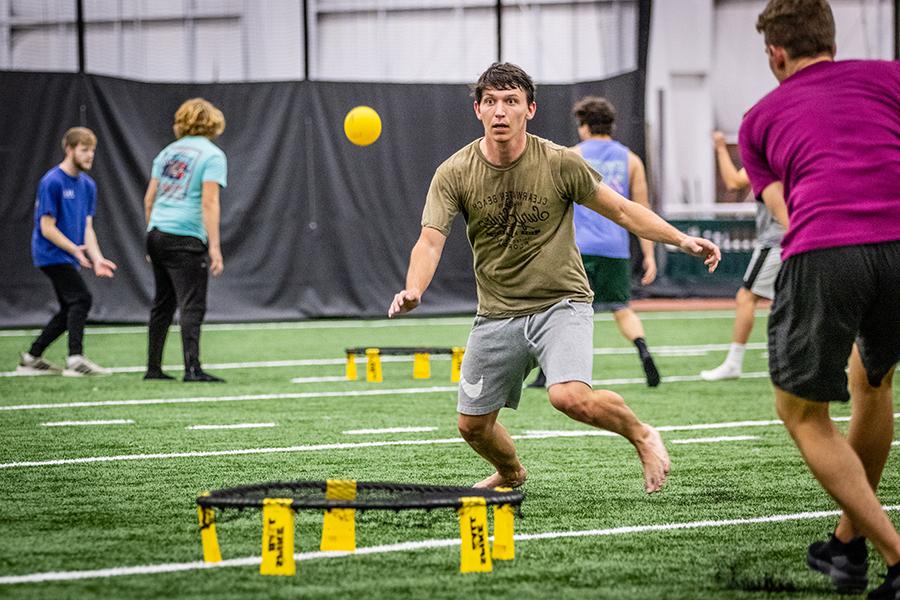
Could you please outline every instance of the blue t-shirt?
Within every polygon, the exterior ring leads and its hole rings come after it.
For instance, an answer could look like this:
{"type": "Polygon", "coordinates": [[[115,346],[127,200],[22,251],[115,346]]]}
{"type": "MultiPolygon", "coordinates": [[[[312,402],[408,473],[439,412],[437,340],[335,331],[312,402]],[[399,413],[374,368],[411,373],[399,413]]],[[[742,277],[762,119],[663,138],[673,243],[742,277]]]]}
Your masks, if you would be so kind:
{"type": "MultiPolygon", "coordinates": [[[[576,244],[583,255],[626,259],[630,257],[630,242],[627,230],[584,206],[576,204],[574,215],[576,244]]],[[[616,141],[590,139],[579,144],[582,155],[591,167],[601,174],[605,183],[626,198],[630,196],[628,165],[628,148],[616,141]]]]}
{"type": "Polygon", "coordinates": [[[208,139],[201,136],[185,136],[166,146],[153,161],[151,176],[159,181],[147,231],[155,228],[168,234],[197,237],[206,244],[207,236],[202,217],[202,188],[204,182],[213,181],[223,187],[227,186],[227,166],[225,153],[208,139]]]}
{"type": "Polygon", "coordinates": [[[41,217],[47,215],[55,217],[57,229],[76,245],[84,245],[87,218],[94,216],[96,204],[96,185],[93,179],[83,172],[76,177],[70,176],[57,165],[46,173],[40,181],[35,202],[34,227],[32,235],[32,250],[33,264],[38,267],[63,264],[79,265],[77,259],[45,238],[41,232],[40,223],[41,217]]]}

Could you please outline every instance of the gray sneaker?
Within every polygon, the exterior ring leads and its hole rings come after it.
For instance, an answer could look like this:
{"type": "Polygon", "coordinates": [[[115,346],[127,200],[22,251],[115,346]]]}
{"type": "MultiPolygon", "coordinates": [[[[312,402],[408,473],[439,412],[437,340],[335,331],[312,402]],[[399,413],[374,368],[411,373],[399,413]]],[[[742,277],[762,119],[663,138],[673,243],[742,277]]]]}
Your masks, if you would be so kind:
{"type": "Polygon", "coordinates": [[[50,363],[40,356],[36,357],[27,352],[21,354],[18,364],[16,368],[16,373],[24,375],[37,375],[58,374],[62,372],[62,369],[50,363]]]}
{"type": "Polygon", "coordinates": [[[110,370],[98,365],[83,355],[70,355],[67,360],[66,367],[62,372],[63,376],[71,377],[92,376],[103,376],[112,374],[110,370]]]}

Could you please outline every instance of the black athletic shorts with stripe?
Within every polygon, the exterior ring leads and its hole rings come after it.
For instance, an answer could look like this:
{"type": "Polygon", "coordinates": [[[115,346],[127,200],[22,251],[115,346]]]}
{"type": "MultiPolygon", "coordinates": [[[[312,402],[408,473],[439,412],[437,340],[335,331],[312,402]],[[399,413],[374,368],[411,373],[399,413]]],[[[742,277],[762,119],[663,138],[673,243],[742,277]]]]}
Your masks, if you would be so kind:
{"type": "Polygon", "coordinates": [[[769,371],[774,385],[797,396],[814,401],[849,401],[848,382],[845,370],[854,340],[858,343],[869,383],[877,388],[886,374],[900,361],[900,241],[886,243],[841,247],[808,252],[792,256],[784,262],[776,282],[775,297],[768,324],[769,371]]]}

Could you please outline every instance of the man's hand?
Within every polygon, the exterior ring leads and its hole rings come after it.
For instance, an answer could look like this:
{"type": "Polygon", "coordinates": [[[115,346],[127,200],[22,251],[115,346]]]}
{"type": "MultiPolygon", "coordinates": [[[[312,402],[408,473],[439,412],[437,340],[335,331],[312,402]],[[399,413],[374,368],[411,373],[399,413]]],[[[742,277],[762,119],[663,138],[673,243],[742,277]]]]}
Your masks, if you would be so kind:
{"type": "Polygon", "coordinates": [[[704,258],[704,264],[707,265],[709,272],[713,272],[721,260],[721,253],[717,245],[710,241],[703,238],[686,236],[681,242],[679,246],[681,250],[695,257],[704,258]]]}
{"type": "Polygon", "coordinates": [[[210,266],[210,272],[214,277],[218,277],[224,271],[224,264],[222,255],[220,249],[216,248],[212,248],[209,250],[210,266]]]}
{"type": "Polygon", "coordinates": [[[85,268],[91,268],[92,264],[86,253],[87,248],[86,245],[79,245],[81,246],[76,246],[73,255],[81,266],[85,268]]]}
{"type": "Polygon", "coordinates": [[[409,312],[418,306],[420,302],[421,295],[417,292],[409,290],[402,290],[395,295],[388,311],[388,317],[391,318],[397,315],[409,312]]]}
{"type": "Polygon", "coordinates": [[[716,149],[723,148],[727,147],[726,139],[724,134],[720,131],[715,131],[712,135],[714,143],[716,149]]]}
{"type": "Polygon", "coordinates": [[[105,258],[102,258],[94,263],[93,266],[95,276],[103,278],[112,278],[117,267],[115,263],[105,258]]]}
{"type": "Polygon", "coordinates": [[[641,285],[649,285],[657,278],[657,267],[655,259],[652,255],[648,256],[645,256],[643,260],[643,266],[644,272],[641,281],[641,285]]]}

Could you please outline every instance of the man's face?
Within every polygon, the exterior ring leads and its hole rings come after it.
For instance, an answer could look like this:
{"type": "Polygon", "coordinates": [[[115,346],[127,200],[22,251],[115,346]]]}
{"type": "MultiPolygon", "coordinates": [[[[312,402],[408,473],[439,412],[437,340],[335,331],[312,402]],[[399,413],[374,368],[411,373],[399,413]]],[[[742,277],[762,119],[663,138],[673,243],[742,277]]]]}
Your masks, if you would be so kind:
{"type": "Polygon", "coordinates": [[[81,171],[88,171],[91,169],[95,151],[95,146],[82,143],[78,143],[75,147],[68,147],[66,151],[67,157],[70,157],[75,167],[81,171]]]}
{"type": "Polygon", "coordinates": [[[526,93],[518,88],[503,90],[496,90],[492,88],[485,89],[480,102],[475,103],[474,108],[476,115],[483,123],[486,138],[495,142],[504,143],[523,135],[526,126],[526,122],[534,116],[536,109],[536,103],[528,103],[526,93]]]}

